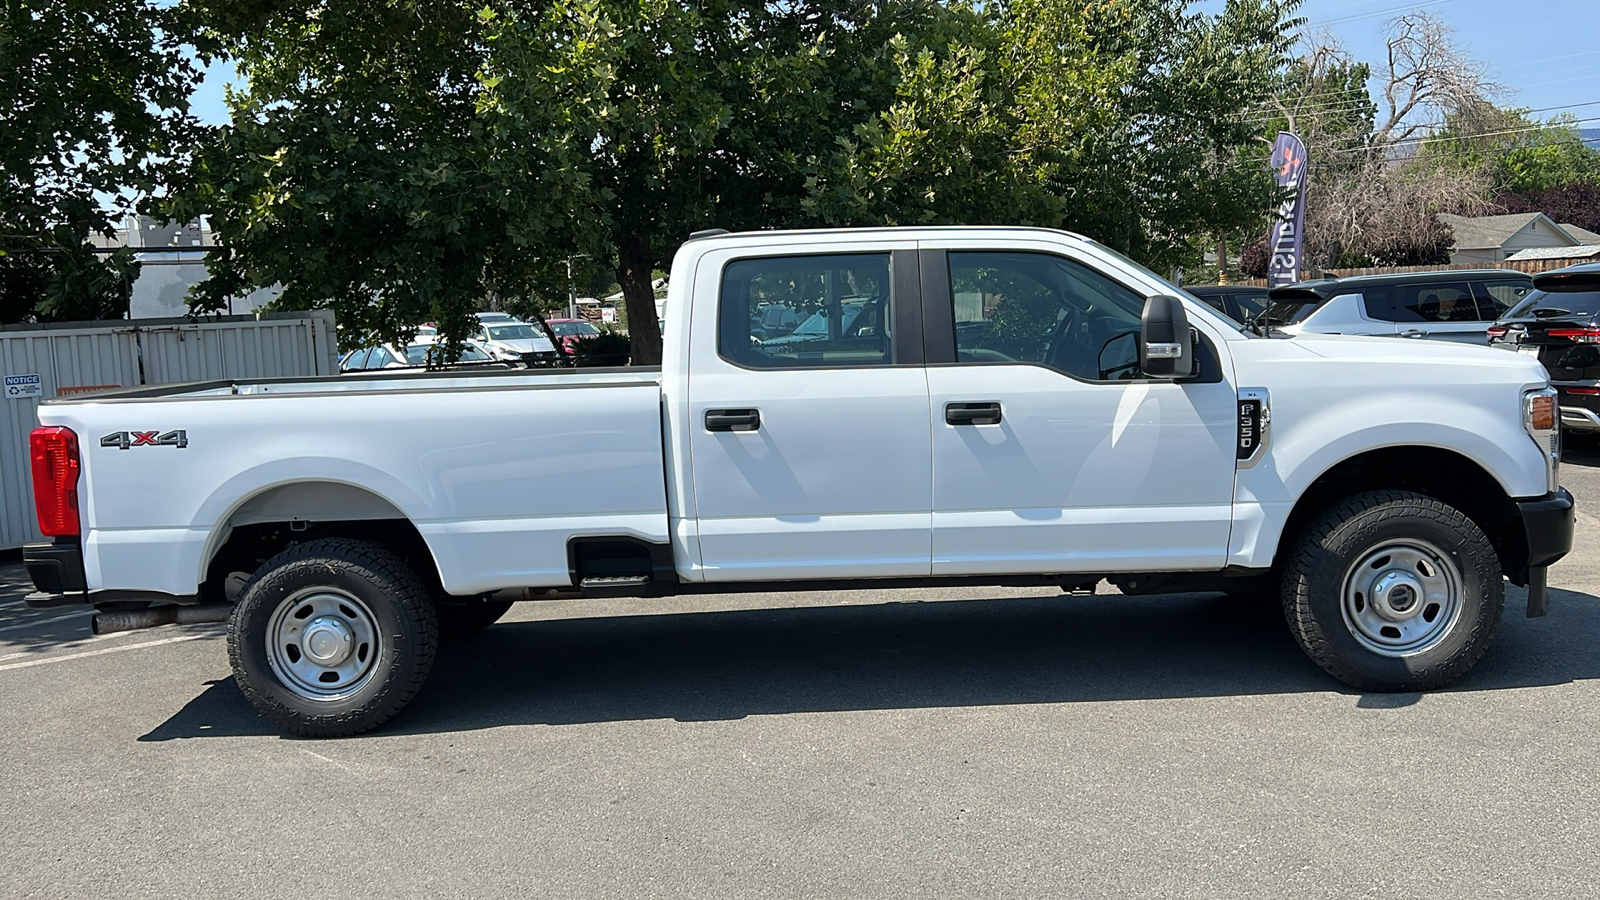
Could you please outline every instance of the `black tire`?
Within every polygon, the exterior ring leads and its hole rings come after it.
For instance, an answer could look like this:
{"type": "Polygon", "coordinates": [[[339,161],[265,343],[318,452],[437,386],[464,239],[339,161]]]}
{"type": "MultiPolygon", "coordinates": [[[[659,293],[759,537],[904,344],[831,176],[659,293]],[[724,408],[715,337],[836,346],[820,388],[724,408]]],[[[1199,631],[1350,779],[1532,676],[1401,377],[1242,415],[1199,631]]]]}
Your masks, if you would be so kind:
{"type": "Polygon", "coordinates": [[[494,624],[510,610],[513,601],[497,601],[474,597],[459,597],[435,593],[433,600],[438,622],[439,635],[443,639],[458,639],[472,636],[494,624]]]}
{"type": "Polygon", "coordinates": [[[1283,609],[1292,633],[1311,659],[1339,680],[1362,691],[1403,692],[1437,689],[1460,679],[1486,653],[1498,629],[1504,604],[1504,587],[1497,555],[1484,532],[1461,512],[1433,498],[1404,491],[1374,491],[1343,500],[1316,518],[1300,535],[1285,566],[1282,587],[1283,609]],[[1454,582],[1460,590],[1431,590],[1454,582]]]}
{"type": "Polygon", "coordinates": [[[228,640],[230,660],[238,687],[257,710],[285,733],[317,737],[349,736],[375,728],[400,711],[417,693],[431,669],[438,641],[438,628],[433,605],[416,573],[381,544],[332,537],[296,545],[267,561],[244,587],[229,622],[228,640]],[[329,660],[339,659],[348,665],[319,668],[312,647],[333,647],[329,660]],[[268,633],[280,635],[269,650],[268,633]],[[354,671],[345,685],[340,673],[354,671]],[[295,628],[302,639],[287,638],[295,628]]]}

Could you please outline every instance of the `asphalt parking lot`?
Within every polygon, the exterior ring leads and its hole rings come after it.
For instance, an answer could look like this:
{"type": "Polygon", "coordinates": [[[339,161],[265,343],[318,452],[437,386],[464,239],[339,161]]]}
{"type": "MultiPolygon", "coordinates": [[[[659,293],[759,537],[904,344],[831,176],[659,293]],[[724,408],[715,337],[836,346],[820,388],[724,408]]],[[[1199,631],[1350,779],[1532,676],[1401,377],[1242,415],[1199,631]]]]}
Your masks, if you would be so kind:
{"type": "Polygon", "coordinates": [[[1513,587],[1498,644],[1458,688],[1428,695],[1359,695],[1324,676],[1296,649],[1276,611],[1211,597],[1069,597],[1007,589],[524,604],[483,636],[446,646],[419,700],[380,732],[341,741],[286,740],[266,730],[232,684],[220,626],[171,627],[92,639],[85,611],[25,609],[25,577],[13,556],[0,567],[0,895],[11,897],[1040,897],[1044,896],[1592,897],[1600,880],[1600,519],[1600,444],[1571,451],[1563,480],[1581,501],[1578,549],[1552,572],[1552,614],[1528,621],[1513,587]]]}

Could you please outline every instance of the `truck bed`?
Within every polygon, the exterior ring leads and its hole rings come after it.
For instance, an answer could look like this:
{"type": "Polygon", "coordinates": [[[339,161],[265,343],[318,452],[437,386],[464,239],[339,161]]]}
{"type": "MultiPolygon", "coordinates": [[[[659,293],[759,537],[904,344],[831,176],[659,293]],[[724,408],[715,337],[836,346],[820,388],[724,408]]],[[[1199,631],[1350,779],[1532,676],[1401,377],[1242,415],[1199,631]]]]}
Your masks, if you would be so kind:
{"type": "Polygon", "coordinates": [[[207,383],[118,392],[47,403],[39,409],[42,424],[71,427],[82,443],[85,573],[90,591],[106,587],[187,595],[204,576],[205,561],[233,528],[256,523],[390,518],[410,520],[427,543],[448,592],[467,595],[507,587],[569,585],[567,539],[587,533],[628,535],[656,543],[668,540],[658,371],[632,369],[548,372],[433,373],[207,383]],[[137,437],[151,433],[183,435],[158,444],[137,437]]]}

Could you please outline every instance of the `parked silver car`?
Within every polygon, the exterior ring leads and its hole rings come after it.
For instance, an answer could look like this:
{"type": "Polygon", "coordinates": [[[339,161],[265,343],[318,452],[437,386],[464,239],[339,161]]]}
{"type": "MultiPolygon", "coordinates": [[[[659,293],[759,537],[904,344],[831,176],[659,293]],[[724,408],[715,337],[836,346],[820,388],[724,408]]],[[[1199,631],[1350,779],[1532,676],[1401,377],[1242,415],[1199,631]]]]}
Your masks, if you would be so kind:
{"type": "Polygon", "coordinates": [[[1458,270],[1364,276],[1301,283],[1272,289],[1270,305],[1250,324],[1262,330],[1272,330],[1290,335],[1303,333],[1383,335],[1487,344],[1487,328],[1533,289],[1531,276],[1514,270],[1458,270]]]}
{"type": "Polygon", "coordinates": [[[473,337],[499,359],[520,362],[528,366],[553,366],[560,363],[561,355],[548,337],[538,326],[518,320],[499,321],[491,320],[482,322],[473,337]]]}

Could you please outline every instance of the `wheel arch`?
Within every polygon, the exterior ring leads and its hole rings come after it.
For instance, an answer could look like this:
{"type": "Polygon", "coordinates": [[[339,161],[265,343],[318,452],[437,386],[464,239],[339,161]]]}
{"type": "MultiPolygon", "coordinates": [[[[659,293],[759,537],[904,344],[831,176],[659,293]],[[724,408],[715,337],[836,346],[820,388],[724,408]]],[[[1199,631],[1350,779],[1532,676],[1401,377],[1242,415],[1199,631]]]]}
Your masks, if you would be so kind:
{"type": "Polygon", "coordinates": [[[1526,582],[1528,550],[1516,503],[1498,479],[1483,464],[1456,450],[1428,445],[1405,445],[1369,449],[1348,457],[1326,468],[1298,495],[1280,533],[1274,559],[1281,562],[1300,534],[1316,515],[1347,497],[1370,491],[1388,489],[1412,491],[1438,500],[1464,513],[1489,537],[1501,562],[1503,573],[1520,585],[1526,582]]]}
{"type": "Polygon", "coordinates": [[[198,574],[201,594],[212,599],[227,599],[229,575],[239,572],[252,572],[264,561],[289,546],[318,538],[344,537],[384,544],[408,563],[429,588],[440,586],[439,566],[430,546],[400,505],[367,485],[332,479],[285,481],[260,487],[234,503],[209,531],[198,574]]]}

